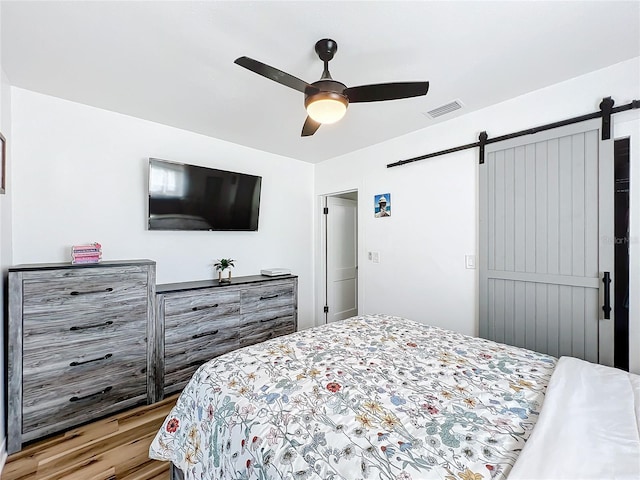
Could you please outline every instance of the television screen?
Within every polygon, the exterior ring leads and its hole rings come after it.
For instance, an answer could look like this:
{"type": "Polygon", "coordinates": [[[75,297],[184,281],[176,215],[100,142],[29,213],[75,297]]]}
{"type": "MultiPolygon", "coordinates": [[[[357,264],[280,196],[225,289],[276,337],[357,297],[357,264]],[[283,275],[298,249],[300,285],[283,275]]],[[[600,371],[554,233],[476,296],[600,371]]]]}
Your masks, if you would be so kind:
{"type": "Polygon", "coordinates": [[[148,226],[149,230],[196,230],[257,231],[258,221],[262,177],[150,158],[149,163],[149,191],[148,226]]]}

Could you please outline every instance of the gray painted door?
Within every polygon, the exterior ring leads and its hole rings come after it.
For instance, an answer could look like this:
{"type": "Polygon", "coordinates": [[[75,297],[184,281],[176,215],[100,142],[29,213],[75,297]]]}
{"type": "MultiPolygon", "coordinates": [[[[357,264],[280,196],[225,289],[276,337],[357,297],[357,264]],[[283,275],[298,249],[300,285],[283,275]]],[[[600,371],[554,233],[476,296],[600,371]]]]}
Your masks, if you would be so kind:
{"type": "Polygon", "coordinates": [[[358,314],[357,303],[357,291],[358,286],[357,277],[357,202],[353,200],[333,197],[327,197],[328,216],[326,214],[327,250],[327,304],[329,308],[327,316],[327,322],[338,321],[358,314]]]}
{"type": "Polygon", "coordinates": [[[480,201],[479,282],[480,336],[556,356],[568,355],[613,366],[613,309],[610,320],[603,320],[603,272],[608,271],[613,277],[614,245],[613,195],[614,183],[613,160],[613,140],[600,141],[600,120],[594,120],[489,145],[485,152],[485,163],[480,166],[480,201]]]}

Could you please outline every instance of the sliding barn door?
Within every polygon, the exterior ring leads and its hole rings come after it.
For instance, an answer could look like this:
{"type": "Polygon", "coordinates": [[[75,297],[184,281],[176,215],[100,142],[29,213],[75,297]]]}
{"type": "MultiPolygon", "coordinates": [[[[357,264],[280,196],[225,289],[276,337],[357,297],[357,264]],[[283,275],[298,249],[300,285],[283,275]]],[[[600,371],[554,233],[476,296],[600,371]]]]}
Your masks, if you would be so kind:
{"type": "Polygon", "coordinates": [[[485,152],[485,163],[480,166],[480,202],[479,281],[480,335],[485,338],[557,356],[568,355],[613,366],[613,309],[609,319],[604,319],[604,272],[610,272],[613,293],[614,232],[613,201],[614,181],[612,140],[601,141],[600,120],[594,120],[488,145],[485,152]]]}

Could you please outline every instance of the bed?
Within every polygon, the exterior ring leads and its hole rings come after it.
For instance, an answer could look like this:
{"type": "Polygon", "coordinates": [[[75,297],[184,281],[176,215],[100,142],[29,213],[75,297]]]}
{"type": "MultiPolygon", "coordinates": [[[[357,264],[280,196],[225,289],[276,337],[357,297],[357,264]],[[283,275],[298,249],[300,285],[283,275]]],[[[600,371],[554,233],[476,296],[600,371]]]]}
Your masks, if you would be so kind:
{"type": "MultiPolygon", "coordinates": [[[[547,447],[555,424],[565,411],[556,404],[540,431],[539,448],[529,446],[520,455],[539,418],[550,380],[561,365],[569,377],[576,374],[576,366],[543,354],[464,335],[387,314],[355,317],[282,337],[220,356],[200,367],[182,393],[150,446],[150,457],[172,462],[186,479],[301,479],[460,480],[505,479],[513,469],[518,478],[563,478],[562,464],[537,474],[542,459],[555,452],[547,447]]],[[[640,383],[618,381],[610,395],[628,398],[621,419],[626,443],[619,461],[620,475],[614,478],[640,479],[640,443],[638,439],[640,383]]],[[[558,403],[567,399],[567,381],[559,379],[558,403]]],[[[597,403],[611,405],[610,398],[597,403]]],[[[598,452],[601,459],[610,452],[598,452]]]]}

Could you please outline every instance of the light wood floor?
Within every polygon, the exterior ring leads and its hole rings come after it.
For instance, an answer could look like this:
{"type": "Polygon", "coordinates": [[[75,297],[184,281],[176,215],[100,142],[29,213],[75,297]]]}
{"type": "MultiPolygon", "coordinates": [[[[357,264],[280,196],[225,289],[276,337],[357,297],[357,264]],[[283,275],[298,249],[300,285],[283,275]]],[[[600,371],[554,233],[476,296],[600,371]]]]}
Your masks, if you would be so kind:
{"type": "Polygon", "coordinates": [[[0,477],[5,480],[169,480],[169,463],[154,461],[148,458],[149,445],[170,409],[175,405],[177,395],[155,404],[136,408],[92,423],[28,446],[18,453],[10,455],[0,477]]]}

